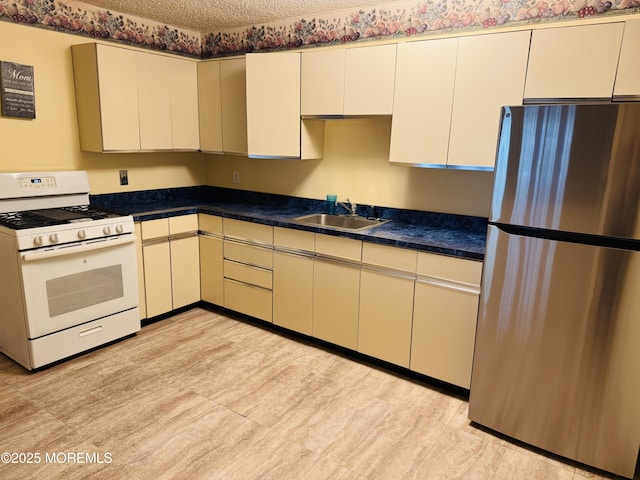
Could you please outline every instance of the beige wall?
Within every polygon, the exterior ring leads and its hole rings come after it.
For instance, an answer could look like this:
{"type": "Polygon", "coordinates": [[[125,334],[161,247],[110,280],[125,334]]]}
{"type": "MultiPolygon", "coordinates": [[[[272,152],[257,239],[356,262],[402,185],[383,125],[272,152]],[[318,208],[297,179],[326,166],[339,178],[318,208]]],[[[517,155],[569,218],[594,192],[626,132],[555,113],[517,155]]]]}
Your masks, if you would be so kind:
{"type": "Polygon", "coordinates": [[[93,194],[206,184],[321,199],[328,193],[335,193],[342,199],[348,197],[356,203],[484,216],[488,213],[492,175],[486,172],[450,171],[391,166],[388,162],[390,119],[327,121],[325,131],[325,154],[323,159],[308,161],[253,160],[242,157],[209,155],[196,153],[99,154],[79,151],[70,45],[90,41],[78,36],[4,22],[0,22],[0,59],[34,66],[36,105],[36,120],[26,120],[0,116],[0,172],[79,169],[88,170],[93,194]],[[125,188],[119,185],[118,169],[129,169],[130,184],[125,188]],[[241,172],[241,183],[237,185],[231,183],[233,169],[241,172]]]}
{"type": "Polygon", "coordinates": [[[0,116],[0,172],[51,170],[88,170],[92,194],[182,186],[199,185],[204,182],[206,169],[203,156],[198,153],[180,153],[110,154],[88,153],[79,151],[72,64],[70,46],[75,43],[87,43],[89,39],[78,36],[4,22],[0,22],[0,60],[34,66],[35,87],[36,119],[28,120],[0,116]],[[129,169],[129,186],[123,188],[119,184],[118,169],[129,169]]]}
{"type": "Polygon", "coordinates": [[[388,164],[390,137],[391,119],[372,119],[329,120],[325,122],[325,135],[324,158],[317,160],[269,160],[230,156],[208,156],[207,183],[212,185],[320,199],[331,193],[337,194],[340,201],[347,197],[355,203],[482,216],[488,215],[493,175],[489,172],[414,168],[388,164]],[[232,184],[232,173],[235,169],[240,172],[240,184],[232,184]]]}

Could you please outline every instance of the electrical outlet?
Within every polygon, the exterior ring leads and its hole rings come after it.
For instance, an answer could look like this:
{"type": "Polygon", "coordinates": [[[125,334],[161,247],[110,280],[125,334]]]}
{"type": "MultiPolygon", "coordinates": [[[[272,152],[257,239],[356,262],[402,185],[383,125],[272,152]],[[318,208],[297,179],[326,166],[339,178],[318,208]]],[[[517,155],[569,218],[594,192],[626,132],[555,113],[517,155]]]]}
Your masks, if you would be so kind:
{"type": "Polygon", "coordinates": [[[128,171],[126,170],[121,170],[119,171],[120,185],[128,185],[128,171]]]}
{"type": "Polygon", "coordinates": [[[233,171],[232,178],[233,183],[235,184],[239,184],[240,182],[240,172],[238,171],[233,171]]]}

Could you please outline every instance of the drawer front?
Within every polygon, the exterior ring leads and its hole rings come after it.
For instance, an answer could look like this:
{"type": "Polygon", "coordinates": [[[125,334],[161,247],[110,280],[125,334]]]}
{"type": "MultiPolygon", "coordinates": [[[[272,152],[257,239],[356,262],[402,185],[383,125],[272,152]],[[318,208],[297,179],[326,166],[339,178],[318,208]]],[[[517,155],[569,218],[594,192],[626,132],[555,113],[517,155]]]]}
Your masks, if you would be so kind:
{"type": "Polygon", "coordinates": [[[369,265],[393,269],[411,273],[415,273],[417,260],[417,252],[413,250],[368,243],[363,243],[362,258],[363,263],[369,265]]]}
{"type": "Polygon", "coordinates": [[[222,223],[222,217],[212,215],[204,214],[198,214],[199,231],[200,230],[204,232],[213,234],[222,235],[223,230],[222,223]]]}
{"type": "Polygon", "coordinates": [[[302,251],[313,252],[315,249],[315,234],[311,232],[278,227],[274,227],[274,244],[278,247],[282,247],[288,249],[302,251]]]}
{"type": "Polygon", "coordinates": [[[161,218],[163,219],[158,219],[141,222],[142,239],[146,240],[165,237],[169,237],[169,223],[167,218],[161,218]]]}
{"type": "Polygon", "coordinates": [[[271,269],[273,265],[273,250],[269,248],[265,248],[233,241],[225,240],[224,243],[224,258],[230,260],[251,265],[258,266],[271,269]]]}
{"type": "Polygon", "coordinates": [[[230,279],[258,286],[267,289],[272,289],[273,281],[273,277],[272,270],[252,266],[227,260],[224,260],[224,277],[230,279]]]}
{"type": "Polygon", "coordinates": [[[418,252],[417,273],[421,275],[431,276],[443,279],[456,281],[473,285],[478,286],[480,285],[482,270],[482,262],[459,258],[422,252],[418,252]]]}
{"type": "Polygon", "coordinates": [[[235,280],[225,279],[224,284],[224,307],[260,319],[271,322],[272,320],[272,292],[262,288],[234,281],[235,280]]]}
{"type": "Polygon", "coordinates": [[[177,216],[169,218],[169,231],[172,236],[177,234],[198,231],[198,214],[191,214],[189,215],[177,216]]]}
{"type": "Polygon", "coordinates": [[[316,234],[316,253],[326,255],[331,257],[340,258],[353,261],[360,262],[362,257],[362,242],[358,240],[321,234],[316,234]]]}
{"type": "Polygon", "coordinates": [[[223,231],[225,236],[246,240],[250,240],[260,243],[273,244],[273,228],[272,226],[225,218],[223,221],[223,231]]]}

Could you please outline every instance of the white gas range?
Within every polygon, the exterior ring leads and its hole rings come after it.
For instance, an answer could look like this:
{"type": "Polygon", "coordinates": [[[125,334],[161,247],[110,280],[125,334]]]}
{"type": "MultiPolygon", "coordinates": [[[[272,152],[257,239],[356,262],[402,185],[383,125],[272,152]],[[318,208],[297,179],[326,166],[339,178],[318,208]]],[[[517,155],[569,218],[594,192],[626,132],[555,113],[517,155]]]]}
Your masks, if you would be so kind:
{"type": "Polygon", "coordinates": [[[38,368],[134,333],[140,330],[134,225],[132,217],[89,206],[89,184],[86,172],[81,171],[0,174],[0,264],[4,266],[0,281],[0,351],[29,369],[38,368]]]}

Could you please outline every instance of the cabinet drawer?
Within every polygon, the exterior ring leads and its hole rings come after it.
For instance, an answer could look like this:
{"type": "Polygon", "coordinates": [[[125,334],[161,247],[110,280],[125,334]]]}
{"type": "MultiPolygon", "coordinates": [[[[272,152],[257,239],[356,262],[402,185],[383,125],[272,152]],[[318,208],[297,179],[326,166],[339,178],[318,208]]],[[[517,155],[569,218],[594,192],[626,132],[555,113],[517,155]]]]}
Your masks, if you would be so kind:
{"type": "Polygon", "coordinates": [[[316,243],[315,247],[316,253],[323,254],[332,257],[350,260],[360,262],[362,257],[362,241],[353,239],[320,234],[316,234],[316,243]]]}
{"type": "Polygon", "coordinates": [[[476,286],[480,285],[482,269],[482,262],[477,261],[422,252],[418,252],[417,271],[418,275],[423,275],[470,284],[476,286]]]}
{"type": "Polygon", "coordinates": [[[417,252],[413,250],[368,243],[364,242],[362,250],[362,262],[365,264],[398,270],[412,273],[416,272],[417,252]]]}
{"type": "Polygon", "coordinates": [[[183,233],[196,232],[198,231],[198,218],[197,214],[190,214],[192,215],[187,215],[171,217],[169,219],[169,231],[171,235],[183,233]]]}
{"type": "Polygon", "coordinates": [[[232,237],[240,239],[249,240],[261,243],[273,244],[273,228],[272,226],[225,218],[223,221],[223,227],[224,235],[228,237],[232,237]]]}
{"type": "Polygon", "coordinates": [[[260,319],[271,322],[272,320],[272,292],[262,288],[234,281],[229,279],[224,279],[224,307],[260,319]]]}
{"type": "Polygon", "coordinates": [[[271,269],[273,265],[273,252],[271,248],[263,247],[227,240],[224,240],[224,258],[230,260],[255,266],[271,269]]]}
{"type": "Polygon", "coordinates": [[[161,218],[163,219],[158,219],[141,222],[142,239],[146,240],[165,237],[169,237],[169,222],[167,218],[161,218]]]}
{"type": "Polygon", "coordinates": [[[273,280],[272,275],[272,271],[267,269],[252,266],[227,260],[224,260],[224,277],[228,279],[236,280],[244,283],[248,283],[254,285],[267,289],[272,289],[273,280]]]}
{"type": "Polygon", "coordinates": [[[199,230],[208,233],[222,235],[223,230],[222,223],[222,217],[212,215],[204,214],[198,214],[198,218],[199,230]]]}
{"type": "Polygon", "coordinates": [[[315,248],[315,238],[314,233],[310,232],[278,227],[274,227],[274,244],[277,246],[293,250],[313,252],[315,248]]]}

